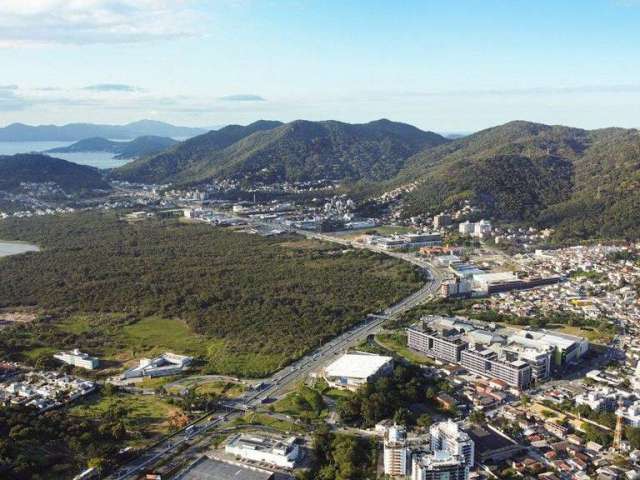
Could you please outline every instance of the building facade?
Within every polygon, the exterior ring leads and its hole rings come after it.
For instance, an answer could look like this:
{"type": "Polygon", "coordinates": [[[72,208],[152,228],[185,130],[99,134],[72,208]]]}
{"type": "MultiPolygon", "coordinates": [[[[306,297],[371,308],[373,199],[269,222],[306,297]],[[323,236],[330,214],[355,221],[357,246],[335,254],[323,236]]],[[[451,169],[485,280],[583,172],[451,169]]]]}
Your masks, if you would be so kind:
{"type": "Polygon", "coordinates": [[[401,426],[394,425],[386,430],[384,444],[384,474],[394,477],[403,477],[407,475],[410,464],[410,452],[407,443],[406,429],[401,426]]]}

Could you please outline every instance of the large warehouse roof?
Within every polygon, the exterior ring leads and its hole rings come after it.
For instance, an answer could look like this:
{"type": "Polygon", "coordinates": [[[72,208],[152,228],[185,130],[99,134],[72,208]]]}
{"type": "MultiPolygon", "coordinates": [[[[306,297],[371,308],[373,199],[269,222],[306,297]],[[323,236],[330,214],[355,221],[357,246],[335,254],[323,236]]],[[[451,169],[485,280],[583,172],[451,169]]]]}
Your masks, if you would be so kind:
{"type": "Polygon", "coordinates": [[[360,353],[345,354],[325,369],[325,372],[328,377],[339,377],[358,378],[365,379],[375,374],[384,366],[389,362],[392,361],[392,357],[360,353]]]}

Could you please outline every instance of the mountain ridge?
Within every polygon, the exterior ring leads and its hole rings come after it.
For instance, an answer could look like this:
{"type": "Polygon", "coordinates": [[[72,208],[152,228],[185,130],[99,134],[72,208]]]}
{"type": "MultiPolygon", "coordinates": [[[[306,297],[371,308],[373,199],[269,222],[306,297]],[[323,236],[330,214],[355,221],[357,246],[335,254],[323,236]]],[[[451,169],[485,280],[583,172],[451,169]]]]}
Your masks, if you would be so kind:
{"type": "Polygon", "coordinates": [[[123,125],[118,125],[83,123],[71,123],[63,125],[29,125],[22,123],[12,123],[0,129],[0,141],[76,141],[93,137],[102,137],[110,139],[130,140],[137,137],[151,135],[182,138],[195,136],[206,132],[206,130],[198,128],[176,126],[163,122],[151,120],[141,120],[123,125]]]}
{"type": "Polygon", "coordinates": [[[362,179],[381,180],[394,175],[402,166],[405,160],[425,147],[449,142],[445,138],[432,132],[426,132],[409,125],[383,119],[363,124],[350,124],[331,120],[316,122],[305,120],[297,120],[287,123],[258,121],[244,127],[231,126],[193,138],[171,150],[154,157],[145,158],[115,170],[114,174],[120,178],[138,181],[164,182],[179,182],[202,181],[218,177],[267,182],[324,179],[358,181],[362,179]]]}

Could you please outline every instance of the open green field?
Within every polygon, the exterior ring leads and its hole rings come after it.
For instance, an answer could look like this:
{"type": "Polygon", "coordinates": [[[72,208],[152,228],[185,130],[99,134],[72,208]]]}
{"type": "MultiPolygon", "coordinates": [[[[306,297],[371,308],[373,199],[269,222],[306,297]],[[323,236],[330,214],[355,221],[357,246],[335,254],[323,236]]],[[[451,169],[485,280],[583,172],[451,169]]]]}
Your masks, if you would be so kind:
{"type": "Polygon", "coordinates": [[[251,412],[240,418],[232,422],[233,425],[261,425],[266,426],[287,434],[294,433],[300,433],[304,432],[304,428],[301,426],[295,423],[273,417],[267,414],[251,412]]]}
{"type": "Polygon", "coordinates": [[[179,408],[166,402],[159,397],[151,395],[139,395],[122,393],[106,396],[95,394],[75,405],[68,410],[71,415],[82,418],[98,419],[105,416],[111,411],[123,409],[125,414],[123,416],[127,432],[132,440],[132,444],[138,446],[147,444],[154,438],[168,434],[170,430],[169,419],[173,413],[180,412],[179,408]]]}
{"type": "Polygon", "coordinates": [[[408,360],[413,363],[421,365],[432,365],[434,364],[433,360],[426,356],[414,351],[407,347],[407,336],[403,333],[398,333],[394,334],[380,334],[375,337],[376,342],[385,348],[408,360]]]}
{"type": "Polygon", "coordinates": [[[40,252],[5,258],[0,262],[0,308],[35,308],[43,317],[29,324],[0,330],[0,356],[21,361],[46,361],[47,349],[79,348],[104,359],[106,367],[120,367],[140,358],[168,351],[195,356],[201,372],[256,377],[268,375],[361,320],[366,314],[376,312],[417,290],[423,282],[415,267],[388,256],[357,250],[344,251],[344,247],[292,235],[264,238],[200,224],[187,224],[174,220],[150,220],[134,223],[120,221],[115,213],[87,213],[0,221],[0,238],[30,241],[43,247],[40,252]]]}
{"type": "Polygon", "coordinates": [[[315,420],[323,418],[327,413],[326,406],[322,397],[322,393],[313,388],[302,385],[284,397],[271,406],[273,411],[291,416],[305,418],[309,420],[315,420]]]}

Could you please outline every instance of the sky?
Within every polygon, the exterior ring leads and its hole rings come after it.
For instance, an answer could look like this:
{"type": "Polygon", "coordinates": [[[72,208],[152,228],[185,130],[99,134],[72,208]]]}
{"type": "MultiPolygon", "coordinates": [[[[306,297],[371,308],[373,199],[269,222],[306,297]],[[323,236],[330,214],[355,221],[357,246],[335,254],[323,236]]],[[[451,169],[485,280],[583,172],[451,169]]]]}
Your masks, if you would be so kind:
{"type": "Polygon", "coordinates": [[[287,121],[298,119],[364,122],[386,117],[438,132],[470,132],[517,119],[587,128],[640,126],[640,0],[238,0],[0,0],[0,126],[15,122],[34,124],[62,124],[71,122],[122,123],[148,118],[182,125],[208,127],[232,123],[247,124],[260,118],[287,121]]]}

